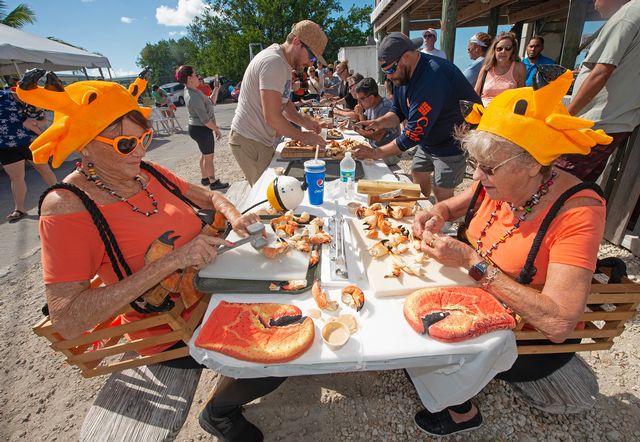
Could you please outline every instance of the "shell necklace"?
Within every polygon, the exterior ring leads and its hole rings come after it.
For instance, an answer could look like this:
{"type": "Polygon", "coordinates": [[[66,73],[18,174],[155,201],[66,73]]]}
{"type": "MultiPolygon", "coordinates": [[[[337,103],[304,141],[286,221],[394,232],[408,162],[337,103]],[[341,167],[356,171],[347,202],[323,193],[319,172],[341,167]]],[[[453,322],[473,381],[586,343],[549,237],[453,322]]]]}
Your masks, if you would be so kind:
{"type": "Polygon", "coordinates": [[[159,212],[157,208],[158,203],[153,194],[148,191],[147,186],[138,174],[134,179],[140,186],[150,200],[153,207],[152,211],[142,211],[136,206],[129,202],[128,199],[121,196],[104,184],[99,178],[95,172],[94,164],[88,162],[89,174],[84,171],[81,163],[76,163],[76,170],[82,174],[89,181],[94,183],[97,187],[130,206],[131,210],[136,213],[149,217],[159,212]]]}
{"type": "Polygon", "coordinates": [[[502,202],[499,202],[487,221],[481,232],[479,237],[476,241],[477,246],[476,251],[483,259],[491,256],[494,250],[496,250],[500,244],[505,242],[520,227],[521,223],[525,221],[528,214],[532,212],[533,207],[539,203],[542,196],[548,193],[549,187],[552,185],[557,174],[553,169],[550,178],[542,183],[539,188],[523,206],[515,206],[509,202],[512,212],[522,211],[522,214],[517,217],[517,220],[511,228],[507,229],[503,235],[485,251],[482,250],[483,244],[482,238],[486,236],[486,232],[496,219],[497,215],[501,208],[502,202]]]}

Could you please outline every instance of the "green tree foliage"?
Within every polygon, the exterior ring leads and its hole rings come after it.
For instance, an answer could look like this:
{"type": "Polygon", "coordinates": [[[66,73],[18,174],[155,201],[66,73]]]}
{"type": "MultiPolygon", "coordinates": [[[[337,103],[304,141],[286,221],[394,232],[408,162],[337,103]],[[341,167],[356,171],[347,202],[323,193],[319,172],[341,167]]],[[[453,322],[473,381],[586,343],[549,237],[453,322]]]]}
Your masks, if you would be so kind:
{"type": "Polygon", "coordinates": [[[151,77],[151,83],[163,84],[176,81],[174,75],[177,67],[183,64],[194,64],[197,57],[197,50],[193,41],[185,37],[183,37],[178,40],[171,39],[167,40],[162,40],[154,44],[147,43],[141,51],[136,64],[140,67],[150,66],[152,70],[151,77]]]}
{"type": "Polygon", "coordinates": [[[0,23],[4,24],[4,25],[16,28],[21,28],[26,24],[33,24],[36,20],[35,13],[27,4],[20,4],[11,11],[7,13],[7,6],[5,1],[0,1],[0,23]]]}
{"type": "Polygon", "coordinates": [[[372,33],[369,21],[371,7],[360,8],[351,7],[346,17],[337,16],[342,12],[339,0],[213,0],[202,16],[196,18],[188,28],[190,37],[198,49],[196,64],[197,70],[210,74],[221,74],[236,81],[240,80],[249,61],[249,43],[261,43],[264,48],[275,42],[283,42],[290,31],[293,23],[308,18],[319,24],[327,33],[329,42],[323,56],[330,62],[336,58],[339,47],[364,44],[368,35],[372,33]]]}

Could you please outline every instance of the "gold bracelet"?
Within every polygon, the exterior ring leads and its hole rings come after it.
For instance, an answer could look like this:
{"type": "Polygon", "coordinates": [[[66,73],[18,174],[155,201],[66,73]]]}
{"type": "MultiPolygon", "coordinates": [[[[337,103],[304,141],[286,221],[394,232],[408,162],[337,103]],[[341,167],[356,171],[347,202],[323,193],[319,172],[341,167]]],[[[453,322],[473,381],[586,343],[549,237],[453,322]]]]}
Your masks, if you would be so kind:
{"type": "Polygon", "coordinates": [[[482,288],[486,288],[492,283],[499,273],[501,273],[500,269],[497,267],[493,267],[493,268],[485,277],[482,281],[481,284],[482,288]]]}

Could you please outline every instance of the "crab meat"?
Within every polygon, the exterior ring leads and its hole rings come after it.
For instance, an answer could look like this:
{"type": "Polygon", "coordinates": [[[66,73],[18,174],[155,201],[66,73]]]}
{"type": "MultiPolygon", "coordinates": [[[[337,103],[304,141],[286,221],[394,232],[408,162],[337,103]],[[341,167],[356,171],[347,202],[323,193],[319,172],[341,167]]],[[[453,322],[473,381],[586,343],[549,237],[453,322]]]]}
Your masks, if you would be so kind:
{"type": "Polygon", "coordinates": [[[282,241],[278,241],[272,246],[268,246],[261,249],[262,254],[268,258],[273,259],[287,251],[289,247],[288,243],[282,241]]]}
{"type": "Polygon", "coordinates": [[[342,288],[342,302],[359,312],[362,309],[365,299],[363,291],[358,287],[354,285],[350,285],[342,288]]]}
{"type": "Polygon", "coordinates": [[[282,289],[286,291],[293,291],[300,290],[304,289],[307,285],[307,281],[305,280],[290,280],[281,286],[282,289]]]}
{"type": "Polygon", "coordinates": [[[329,301],[326,293],[321,287],[320,280],[316,279],[312,287],[312,295],[318,307],[325,310],[331,311],[335,311],[338,307],[338,303],[335,301],[329,301]]]}
{"type": "Polygon", "coordinates": [[[311,250],[309,261],[309,267],[311,267],[317,264],[318,263],[320,258],[319,251],[314,249],[315,250],[311,250]]]}
{"type": "Polygon", "coordinates": [[[310,219],[310,214],[307,212],[302,212],[300,216],[299,217],[293,216],[293,220],[298,223],[301,224],[305,224],[309,223],[310,219]]]}
{"type": "Polygon", "coordinates": [[[394,263],[389,273],[388,273],[383,277],[388,278],[396,278],[400,276],[401,274],[401,266],[397,264],[394,263]]]}
{"type": "Polygon", "coordinates": [[[332,237],[324,232],[320,232],[310,236],[309,240],[312,245],[317,245],[322,244],[329,243],[332,241],[332,237]]]}

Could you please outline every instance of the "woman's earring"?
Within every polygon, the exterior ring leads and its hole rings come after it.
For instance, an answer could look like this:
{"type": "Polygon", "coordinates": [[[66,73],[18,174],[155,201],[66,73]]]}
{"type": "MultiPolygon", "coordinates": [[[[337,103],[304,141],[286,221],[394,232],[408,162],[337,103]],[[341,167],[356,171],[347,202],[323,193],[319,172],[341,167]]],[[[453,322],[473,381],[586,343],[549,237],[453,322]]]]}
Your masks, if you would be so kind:
{"type": "Polygon", "coordinates": [[[93,163],[92,162],[88,162],[87,164],[88,170],[89,179],[93,181],[95,181],[98,179],[97,172],[93,163]]]}

